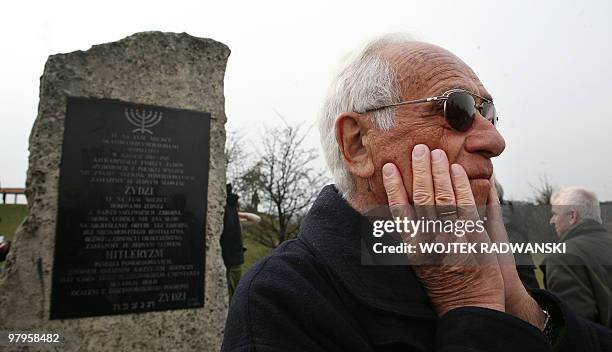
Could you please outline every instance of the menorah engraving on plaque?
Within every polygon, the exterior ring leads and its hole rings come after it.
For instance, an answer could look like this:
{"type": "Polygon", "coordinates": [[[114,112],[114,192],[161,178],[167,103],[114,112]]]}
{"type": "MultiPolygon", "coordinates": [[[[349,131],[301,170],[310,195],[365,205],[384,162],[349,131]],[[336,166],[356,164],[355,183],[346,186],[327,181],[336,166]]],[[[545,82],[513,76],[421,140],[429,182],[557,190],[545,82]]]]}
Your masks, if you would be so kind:
{"type": "Polygon", "coordinates": [[[130,123],[138,128],[131,131],[134,133],[147,133],[152,135],[153,133],[149,128],[153,127],[159,123],[162,119],[162,112],[150,110],[131,108],[125,108],[124,114],[126,118],[130,123]]]}

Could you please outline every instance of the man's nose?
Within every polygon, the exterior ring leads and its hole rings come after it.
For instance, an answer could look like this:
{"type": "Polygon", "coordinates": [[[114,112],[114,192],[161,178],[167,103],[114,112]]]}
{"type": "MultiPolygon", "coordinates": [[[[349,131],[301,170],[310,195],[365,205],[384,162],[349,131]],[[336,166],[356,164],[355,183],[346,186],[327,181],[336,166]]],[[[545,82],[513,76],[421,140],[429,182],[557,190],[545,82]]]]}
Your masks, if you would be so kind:
{"type": "Polygon", "coordinates": [[[505,148],[505,141],[494,125],[488,120],[479,114],[477,114],[472,127],[468,133],[468,136],[465,141],[465,147],[468,152],[473,153],[479,153],[489,158],[497,156],[501,154],[505,148]]]}

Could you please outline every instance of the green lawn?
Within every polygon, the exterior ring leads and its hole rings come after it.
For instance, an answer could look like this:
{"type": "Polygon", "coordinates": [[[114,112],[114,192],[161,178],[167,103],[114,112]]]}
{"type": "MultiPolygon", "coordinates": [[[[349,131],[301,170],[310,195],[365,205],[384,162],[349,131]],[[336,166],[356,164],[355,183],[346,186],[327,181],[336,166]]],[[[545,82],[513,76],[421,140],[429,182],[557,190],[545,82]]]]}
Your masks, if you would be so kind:
{"type": "Polygon", "coordinates": [[[0,204],[0,234],[5,236],[7,239],[12,241],[15,231],[27,214],[27,205],[23,204],[0,204]]]}
{"type": "Polygon", "coordinates": [[[260,244],[252,239],[249,235],[247,231],[243,231],[243,245],[248,249],[245,253],[245,262],[242,269],[243,274],[246,273],[255,262],[264,257],[269,253],[270,253],[271,249],[260,244]]]}

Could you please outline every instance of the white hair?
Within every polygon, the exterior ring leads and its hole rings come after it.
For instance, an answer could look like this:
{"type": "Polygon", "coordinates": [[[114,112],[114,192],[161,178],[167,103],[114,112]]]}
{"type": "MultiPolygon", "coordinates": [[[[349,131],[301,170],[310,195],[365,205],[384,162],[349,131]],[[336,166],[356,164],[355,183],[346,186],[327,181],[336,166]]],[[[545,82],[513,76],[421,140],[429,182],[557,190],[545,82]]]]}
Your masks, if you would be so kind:
{"type": "Polygon", "coordinates": [[[566,207],[568,211],[576,211],[579,215],[581,219],[590,219],[602,223],[600,205],[596,196],[593,192],[581,187],[567,187],[555,192],[551,197],[551,205],[566,207]]]}
{"type": "MultiPolygon", "coordinates": [[[[380,55],[381,49],[389,45],[409,42],[414,40],[406,35],[390,34],[371,40],[360,49],[349,55],[332,81],[325,99],[319,119],[320,138],[327,164],[333,176],[337,189],[344,198],[348,198],[354,194],[354,181],[344,164],[343,158],[335,137],[335,121],[342,112],[353,112],[364,113],[369,109],[399,102],[401,97],[400,86],[394,69],[388,61],[380,55]]],[[[367,114],[377,128],[387,131],[395,126],[394,116],[395,108],[376,110],[367,114]]]]}

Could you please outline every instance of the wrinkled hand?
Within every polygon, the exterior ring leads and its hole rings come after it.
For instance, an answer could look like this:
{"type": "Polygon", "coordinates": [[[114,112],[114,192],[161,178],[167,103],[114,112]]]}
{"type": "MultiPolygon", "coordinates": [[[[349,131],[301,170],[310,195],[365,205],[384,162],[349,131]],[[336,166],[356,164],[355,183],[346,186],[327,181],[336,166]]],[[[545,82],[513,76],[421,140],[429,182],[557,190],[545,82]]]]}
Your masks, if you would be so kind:
{"type": "MultiPolygon", "coordinates": [[[[449,163],[445,153],[441,150],[435,150],[430,153],[426,145],[417,145],[412,154],[413,208],[409,203],[409,199],[400,172],[394,164],[385,164],[383,168],[383,181],[392,215],[396,216],[433,220],[437,219],[454,220],[478,219],[478,213],[468,178],[464,169],[458,164],[452,165],[449,171],[449,163]],[[449,213],[436,211],[436,208],[457,209],[449,213]]],[[[443,315],[451,309],[468,306],[482,307],[505,312],[505,302],[504,283],[501,270],[495,255],[489,255],[484,258],[477,255],[462,254],[458,255],[449,254],[433,265],[413,265],[413,269],[419,278],[439,315],[443,315]]],[[[444,238],[439,234],[432,237],[435,241],[489,241],[486,233],[477,234],[474,239],[469,233],[461,238],[446,234],[444,238]]],[[[407,241],[414,241],[418,236],[409,238],[403,237],[407,241]]]]}
{"type": "MultiPolygon", "coordinates": [[[[538,328],[543,329],[545,317],[537,302],[527,293],[517,273],[514,256],[510,253],[495,255],[495,259],[462,255],[458,258],[444,258],[441,265],[429,265],[413,266],[415,272],[426,289],[431,300],[440,316],[452,309],[465,306],[475,306],[504,311],[528,322],[538,328]]],[[[447,209],[454,206],[458,211],[458,219],[474,219],[478,217],[472,192],[467,176],[463,168],[458,163],[450,166],[444,151],[436,150],[430,153],[425,145],[417,145],[412,154],[413,208],[409,203],[408,196],[399,171],[394,164],[386,164],[383,169],[383,181],[387,194],[390,208],[393,216],[408,216],[412,218],[423,216],[429,219],[435,219],[437,215],[434,209],[439,206],[447,209]]],[[[486,238],[468,235],[458,240],[481,241],[498,243],[509,242],[503,220],[501,210],[493,180],[491,180],[487,207],[486,238]]],[[[440,240],[441,236],[436,236],[434,240],[440,240]]],[[[412,237],[404,240],[411,241],[412,237]]]]}

